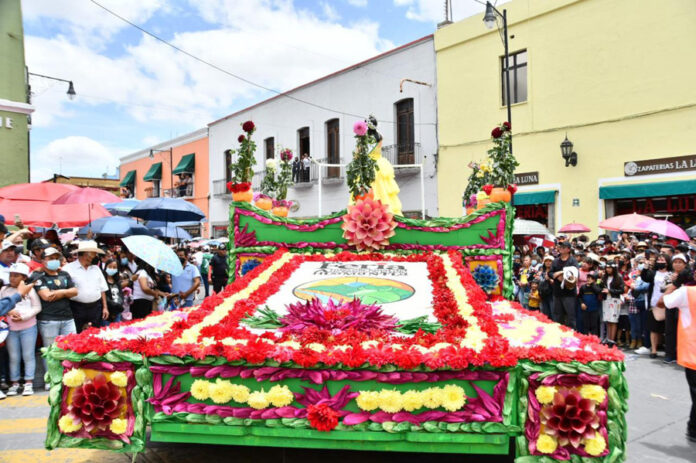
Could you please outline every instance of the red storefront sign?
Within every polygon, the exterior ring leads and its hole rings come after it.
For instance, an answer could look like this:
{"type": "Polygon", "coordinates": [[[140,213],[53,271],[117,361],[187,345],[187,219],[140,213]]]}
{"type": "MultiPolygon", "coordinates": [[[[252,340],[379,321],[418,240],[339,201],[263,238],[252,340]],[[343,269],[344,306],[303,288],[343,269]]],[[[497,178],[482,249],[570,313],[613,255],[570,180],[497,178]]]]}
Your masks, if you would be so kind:
{"type": "Polygon", "coordinates": [[[633,213],[644,214],[651,214],[660,213],[673,214],[691,212],[696,211],[696,195],[685,195],[663,198],[640,198],[621,200],[616,201],[617,214],[633,213]]]}
{"type": "Polygon", "coordinates": [[[540,222],[546,223],[548,219],[548,204],[539,204],[537,205],[519,205],[515,206],[516,215],[515,216],[516,218],[528,220],[534,220],[540,222]]]}

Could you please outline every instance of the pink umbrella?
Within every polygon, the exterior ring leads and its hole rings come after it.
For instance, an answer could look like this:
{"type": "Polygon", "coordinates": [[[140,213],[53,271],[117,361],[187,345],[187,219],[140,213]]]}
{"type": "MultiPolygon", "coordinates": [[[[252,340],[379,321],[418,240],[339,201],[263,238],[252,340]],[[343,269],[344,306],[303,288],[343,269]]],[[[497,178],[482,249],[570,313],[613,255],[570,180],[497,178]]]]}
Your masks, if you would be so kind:
{"type": "Polygon", "coordinates": [[[39,183],[27,183],[11,185],[0,188],[0,198],[12,200],[37,201],[52,201],[64,194],[81,189],[76,185],[45,182],[39,183]]]}
{"type": "Polygon", "coordinates": [[[666,220],[654,220],[637,223],[636,227],[641,229],[646,232],[650,232],[684,241],[688,241],[691,239],[686,232],[681,228],[665,219],[666,220]]]}
{"type": "MultiPolygon", "coordinates": [[[[54,200],[52,204],[57,205],[82,204],[87,204],[86,208],[88,217],[88,223],[91,223],[92,219],[92,212],[95,206],[101,207],[101,203],[107,203],[122,202],[121,198],[107,191],[95,188],[87,187],[66,193],[54,200]]],[[[101,215],[95,218],[103,217],[105,215],[101,215]]]]}
{"type": "Polygon", "coordinates": [[[574,221],[573,223],[567,224],[563,226],[559,229],[559,233],[581,233],[590,232],[591,230],[590,228],[582,224],[576,224],[574,221]]]}
{"type": "Polygon", "coordinates": [[[635,226],[641,222],[648,222],[655,219],[653,218],[635,213],[631,214],[626,214],[612,217],[599,223],[599,228],[606,230],[630,232],[644,232],[644,229],[639,229],[635,226]]]}
{"type": "Polygon", "coordinates": [[[55,205],[47,201],[36,201],[20,200],[0,199],[0,214],[5,216],[7,224],[14,224],[14,219],[15,215],[20,216],[24,224],[34,226],[49,227],[55,224],[59,227],[71,227],[82,226],[90,222],[92,218],[96,219],[101,217],[110,216],[110,214],[104,207],[99,204],[92,205],[90,212],[70,205],[55,205]]]}

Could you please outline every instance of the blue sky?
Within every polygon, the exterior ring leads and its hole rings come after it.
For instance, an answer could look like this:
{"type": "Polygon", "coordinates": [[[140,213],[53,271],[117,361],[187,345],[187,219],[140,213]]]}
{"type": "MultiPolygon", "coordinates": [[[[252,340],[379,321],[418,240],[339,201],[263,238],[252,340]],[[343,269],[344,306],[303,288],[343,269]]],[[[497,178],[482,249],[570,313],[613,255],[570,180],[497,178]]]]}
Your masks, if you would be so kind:
{"type": "MultiPolygon", "coordinates": [[[[88,0],[23,0],[26,61],[30,71],[73,80],[78,96],[73,102],[66,98],[67,84],[31,77],[35,112],[31,134],[32,180],[40,181],[59,171],[67,175],[98,176],[105,172],[114,174],[120,156],[205,126],[209,122],[272,95],[199,63],[146,36],[136,29],[115,18],[88,0]]],[[[432,33],[443,15],[443,0],[192,0],[96,0],[101,4],[148,30],[192,53],[223,68],[273,89],[286,90],[379,53],[432,33]]],[[[483,11],[483,6],[472,0],[453,0],[454,20],[483,11]]]]}

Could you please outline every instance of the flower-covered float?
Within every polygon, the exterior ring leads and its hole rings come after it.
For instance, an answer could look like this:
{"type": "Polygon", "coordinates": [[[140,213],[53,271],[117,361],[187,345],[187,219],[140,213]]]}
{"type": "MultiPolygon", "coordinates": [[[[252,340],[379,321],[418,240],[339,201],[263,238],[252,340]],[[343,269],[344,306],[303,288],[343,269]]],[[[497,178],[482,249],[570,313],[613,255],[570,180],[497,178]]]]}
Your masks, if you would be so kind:
{"type": "Polygon", "coordinates": [[[152,441],[267,446],[446,453],[515,454],[518,462],[611,462],[624,460],[626,436],[626,387],[622,354],[506,299],[511,293],[511,206],[495,202],[462,218],[414,220],[388,214],[378,201],[367,200],[339,213],[318,219],[300,220],[276,216],[245,202],[233,202],[230,211],[230,266],[233,279],[221,293],[207,297],[199,307],[154,314],[147,318],[59,338],[48,351],[51,410],[46,447],[90,447],[133,453],[145,449],[147,426],[152,441]]]}

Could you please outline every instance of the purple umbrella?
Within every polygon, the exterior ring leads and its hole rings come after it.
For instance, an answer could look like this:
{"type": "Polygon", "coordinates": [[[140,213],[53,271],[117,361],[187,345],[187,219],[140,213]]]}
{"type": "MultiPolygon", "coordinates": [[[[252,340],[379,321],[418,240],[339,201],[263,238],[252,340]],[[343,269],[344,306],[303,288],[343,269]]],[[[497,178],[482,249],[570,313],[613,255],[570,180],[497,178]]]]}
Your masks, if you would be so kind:
{"type": "Polygon", "coordinates": [[[689,241],[689,237],[683,229],[665,219],[666,220],[653,220],[640,222],[636,224],[635,228],[642,230],[640,231],[650,232],[684,241],[689,241]]]}

